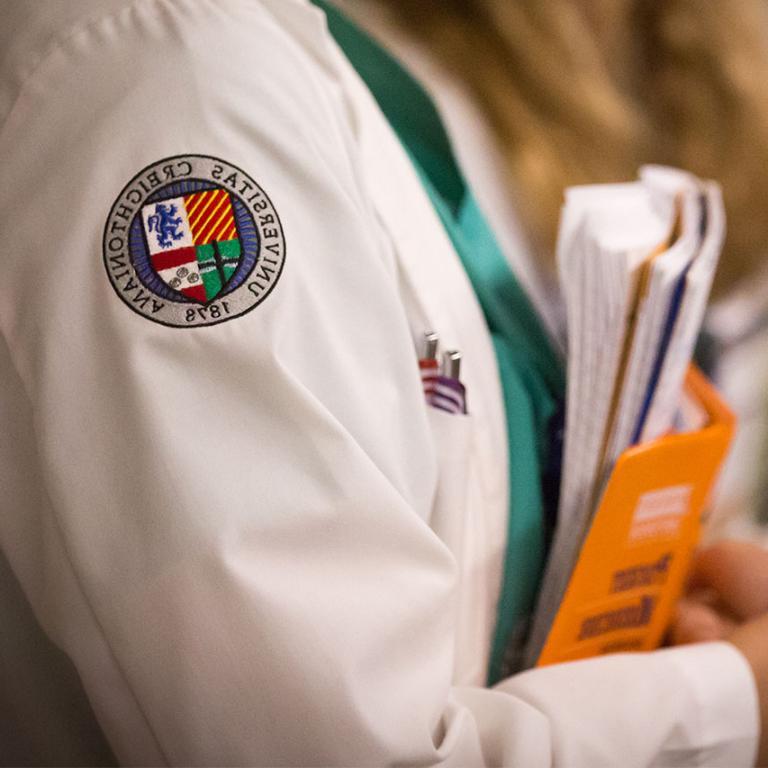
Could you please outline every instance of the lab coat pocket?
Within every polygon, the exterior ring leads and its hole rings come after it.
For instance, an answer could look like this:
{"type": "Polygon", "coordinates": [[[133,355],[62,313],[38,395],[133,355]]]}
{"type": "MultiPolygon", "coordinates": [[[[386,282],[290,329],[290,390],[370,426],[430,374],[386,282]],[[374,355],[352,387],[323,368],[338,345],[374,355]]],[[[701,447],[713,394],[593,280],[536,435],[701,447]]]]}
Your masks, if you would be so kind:
{"type": "Polygon", "coordinates": [[[483,628],[484,622],[481,614],[486,601],[483,595],[483,583],[477,555],[481,531],[478,527],[479,521],[474,518],[471,499],[476,496],[471,489],[473,473],[472,460],[473,418],[467,415],[449,413],[430,406],[428,411],[439,469],[438,482],[429,525],[451,551],[457,564],[456,637],[454,684],[470,684],[481,683],[484,676],[483,628]]]}
{"type": "Polygon", "coordinates": [[[469,468],[471,433],[471,417],[467,415],[450,413],[434,407],[428,407],[428,413],[438,465],[438,482],[429,525],[460,561],[464,537],[464,524],[469,468]]]}

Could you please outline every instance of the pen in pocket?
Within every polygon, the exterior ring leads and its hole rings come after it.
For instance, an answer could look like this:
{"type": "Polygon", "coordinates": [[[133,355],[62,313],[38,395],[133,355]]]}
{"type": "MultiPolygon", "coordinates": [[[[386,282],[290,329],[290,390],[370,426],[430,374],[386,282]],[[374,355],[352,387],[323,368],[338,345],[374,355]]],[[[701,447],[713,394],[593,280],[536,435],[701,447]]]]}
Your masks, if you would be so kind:
{"type": "Polygon", "coordinates": [[[460,380],[460,375],[462,356],[458,350],[450,350],[443,353],[442,365],[434,385],[430,400],[430,404],[435,407],[454,414],[467,414],[466,399],[466,389],[460,380]]]}
{"type": "Polygon", "coordinates": [[[428,332],[424,334],[423,347],[419,361],[419,366],[424,394],[428,403],[430,399],[440,371],[437,354],[439,342],[439,338],[437,334],[433,332],[428,332]]]}
{"type": "Polygon", "coordinates": [[[427,403],[431,406],[450,413],[466,414],[466,390],[460,379],[462,356],[458,350],[450,350],[443,353],[441,364],[438,356],[439,338],[436,333],[431,331],[424,334],[419,366],[424,394],[427,403]]]}

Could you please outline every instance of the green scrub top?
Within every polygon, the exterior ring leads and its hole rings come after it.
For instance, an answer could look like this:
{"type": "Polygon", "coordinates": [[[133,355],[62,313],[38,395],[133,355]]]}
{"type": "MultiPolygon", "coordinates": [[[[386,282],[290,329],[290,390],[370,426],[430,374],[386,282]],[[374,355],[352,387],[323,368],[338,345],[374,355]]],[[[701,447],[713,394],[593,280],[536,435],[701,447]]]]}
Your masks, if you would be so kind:
{"type": "Polygon", "coordinates": [[[550,462],[553,424],[559,414],[565,386],[562,360],[556,354],[536,312],[517,281],[458,166],[445,128],[427,92],[379,45],[326,0],[313,0],[327,15],[330,32],[373,95],[410,158],[449,237],[458,254],[482,308],[493,341],[503,391],[509,447],[509,512],[507,546],[487,683],[493,684],[514,671],[537,595],[546,555],[543,486],[550,462]]]}

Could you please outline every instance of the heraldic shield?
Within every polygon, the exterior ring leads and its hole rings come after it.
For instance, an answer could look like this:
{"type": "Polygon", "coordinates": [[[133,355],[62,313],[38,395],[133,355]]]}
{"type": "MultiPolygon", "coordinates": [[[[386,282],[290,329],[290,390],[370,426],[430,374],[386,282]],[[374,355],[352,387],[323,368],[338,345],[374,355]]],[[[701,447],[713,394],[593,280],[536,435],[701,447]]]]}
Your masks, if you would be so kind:
{"type": "Polygon", "coordinates": [[[232,198],[226,189],[215,188],[146,204],[142,209],[142,220],[152,267],[164,283],[193,302],[207,304],[219,296],[240,264],[242,256],[242,247],[238,235],[232,198]]]}

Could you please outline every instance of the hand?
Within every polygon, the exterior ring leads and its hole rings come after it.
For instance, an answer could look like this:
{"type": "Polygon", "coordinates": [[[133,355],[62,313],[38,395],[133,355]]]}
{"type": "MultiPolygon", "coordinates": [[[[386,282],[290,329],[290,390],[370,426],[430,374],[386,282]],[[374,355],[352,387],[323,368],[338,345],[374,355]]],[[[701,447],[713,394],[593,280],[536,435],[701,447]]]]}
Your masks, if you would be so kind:
{"type": "Polygon", "coordinates": [[[699,551],[694,562],[686,596],[680,603],[671,636],[673,644],[710,641],[726,639],[741,624],[768,612],[768,550],[751,542],[723,541],[699,551]]]}
{"type": "Polygon", "coordinates": [[[743,654],[751,666],[757,685],[761,716],[761,735],[758,756],[758,765],[768,764],[768,550],[748,542],[724,541],[702,550],[695,560],[687,596],[680,603],[671,634],[673,644],[719,640],[726,640],[734,644],[743,654]]]}

